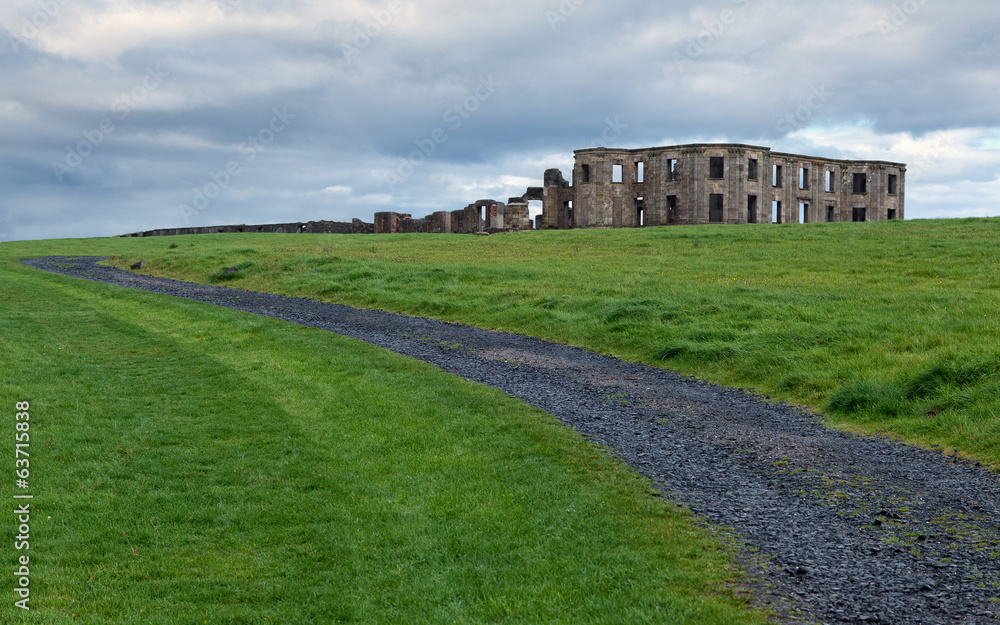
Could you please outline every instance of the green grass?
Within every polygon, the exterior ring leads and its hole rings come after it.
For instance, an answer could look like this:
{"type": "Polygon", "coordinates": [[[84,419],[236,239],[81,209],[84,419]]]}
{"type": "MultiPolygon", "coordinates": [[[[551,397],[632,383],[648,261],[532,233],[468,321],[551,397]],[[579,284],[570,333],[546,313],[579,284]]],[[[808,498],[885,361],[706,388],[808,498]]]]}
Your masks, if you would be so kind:
{"type": "MultiPolygon", "coordinates": [[[[31,402],[31,613],[15,609],[11,581],[0,584],[0,621],[7,623],[169,624],[178,623],[763,623],[732,590],[734,551],[688,516],[660,500],[646,481],[545,414],[492,390],[446,375],[438,369],[329,333],[187,301],[47,274],[19,265],[17,257],[48,254],[117,254],[148,257],[152,270],[162,270],[167,255],[197,254],[205,264],[203,280],[234,264],[242,269],[231,285],[261,279],[272,252],[292,238],[252,238],[54,241],[0,244],[0,400],[12,450],[15,401],[31,402]]],[[[329,253],[316,245],[395,245],[384,240],[314,238],[304,264],[284,272],[290,254],[274,261],[274,276],[293,276],[329,253]]],[[[8,514],[0,525],[7,581],[13,569],[14,517],[8,514]]],[[[10,504],[15,485],[9,473],[0,492],[10,504]]],[[[381,260],[344,260],[358,272],[381,260]]],[[[438,247],[467,243],[437,240],[438,247]]]]}
{"type": "Polygon", "coordinates": [[[447,235],[342,236],[218,235],[144,241],[138,252],[122,254],[122,263],[145,257],[151,273],[205,282],[227,266],[241,266],[230,286],[304,296],[530,334],[665,367],[727,385],[749,388],[823,411],[840,427],[886,433],[923,445],[936,445],[1000,466],[1000,219],[924,221],[771,226],[691,227],[523,233],[478,237],[447,235]]]}

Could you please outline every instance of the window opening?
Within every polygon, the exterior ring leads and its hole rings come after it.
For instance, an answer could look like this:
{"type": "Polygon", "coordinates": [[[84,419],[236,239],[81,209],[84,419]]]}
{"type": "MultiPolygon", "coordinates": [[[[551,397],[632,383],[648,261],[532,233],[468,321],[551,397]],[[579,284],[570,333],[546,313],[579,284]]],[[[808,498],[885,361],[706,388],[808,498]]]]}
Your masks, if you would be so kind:
{"type": "Polygon", "coordinates": [[[710,223],[723,223],[724,212],[723,194],[710,194],[710,223]]]}
{"type": "Polygon", "coordinates": [[[782,207],[780,201],[772,201],[772,223],[778,224],[782,224],[782,207]]]}
{"type": "Polygon", "coordinates": [[[612,183],[623,183],[623,164],[616,163],[613,165],[612,176],[612,183]]]}
{"type": "Polygon", "coordinates": [[[535,228],[540,228],[544,227],[543,210],[543,202],[538,200],[529,200],[528,204],[529,210],[529,218],[535,226],[535,228]]]}
{"type": "Polygon", "coordinates": [[[572,202],[565,202],[563,207],[565,228],[570,229],[575,227],[574,211],[573,210],[572,202]]]}
{"type": "Polygon", "coordinates": [[[774,165],[772,175],[772,185],[775,187],[783,187],[783,169],[782,165],[774,165]]]}
{"type": "Polygon", "coordinates": [[[758,180],[758,159],[749,159],[748,164],[748,180],[758,180]]]}
{"type": "Polygon", "coordinates": [[[864,173],[855,173],[853,176],[853,192],[856,194],[867,194],[867,175],[864,173]]]}
{"type": "Polygon", "coordinates": [[[710,179],[720,179],[724,178],[724,157],[710,157],[710,179]]]}
{"type": "Polygon", "coordinates": [[[757,195],[749,195],[748,198],[748,223],[757,223],[757,195]]]}
{"type": "Polygon", "coordinates": [[[636,171],[636,183],[644,183],[644,164],[643,160],[635,163],[636,171]]]}

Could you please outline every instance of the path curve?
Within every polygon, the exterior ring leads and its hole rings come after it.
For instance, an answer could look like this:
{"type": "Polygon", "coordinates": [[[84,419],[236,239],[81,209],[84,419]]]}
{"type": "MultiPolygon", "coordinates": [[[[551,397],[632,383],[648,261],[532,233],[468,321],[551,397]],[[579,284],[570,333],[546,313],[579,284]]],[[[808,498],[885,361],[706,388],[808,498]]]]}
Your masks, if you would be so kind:
{"type": "Polygon", "coordinates": [[[98,265],[93,257],[48,257],[22,261],[28,265],[56,273],[195,300],[318,328],[364,341],[437,366],[450,373],[493,387],[544,410],[611,451],[640,473],[653,480],[671,500],[688,507],[711,523],[731,527],[763,564],[755,588],[759,600],[791,622],[920,624],[997,623],[1000,619],[1000,482],[996,474],[971,463],[885,439],[856,436],[824,428],[816,417],[786,405],[768,403],[742,391],[691,380],[671,372],[525,336],[487,331],[462,325],[283,296],[157,278],[98,265]]]}

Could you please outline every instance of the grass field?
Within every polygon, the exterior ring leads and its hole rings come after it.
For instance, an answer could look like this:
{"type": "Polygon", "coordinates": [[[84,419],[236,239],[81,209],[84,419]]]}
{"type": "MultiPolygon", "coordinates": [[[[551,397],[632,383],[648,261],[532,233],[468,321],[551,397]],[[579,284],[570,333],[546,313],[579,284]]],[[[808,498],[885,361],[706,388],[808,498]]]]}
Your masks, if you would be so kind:
{"type": "Polygon", "coordinates": [[[220,280],[224,267],[241,267],[228,283],[235,287],[305,296],[531,334],[669,368],[724,384],[750,388],[820,410],[841,426],[890,434],[925,445],[936,445],[1000,466],[1000,222],[994,219],[769,226],[698,227],[520,233],[480,237],[449,235],[334,236],[234,235],[164,238],[146,241],[136,251],[121,254],[120,265],[145,257],[151,273],[204,282],[220,280]]]}
{"type": "MultiPolygon", "coordinates": [[[[367,304],[405,307],[442,316],[474,315],[475,303],[499,284],[531,284],[532,270],[485,260],[538,247],[537,255],[572,245],[552,262],[563,265],[587,240],[555,236],[428,239],[420,260],[409,260],[426,242],[412,239],[277,236],[0,243],[0,407],[7,412],[8,477],[0,490],[10,506],[12,494],[31,492],[30,551],[15,551],[16,517],[7,514],[0,525],[5,581],[0,587],[0,623],[170,624],[217,623],[763,623],[731,589],[733,551],[655,495],[649,484],[547,415],[489,389],[459,380],[429,366],[336,335],[182,300],[47,274],[19,265],[19,257],[55,254],[118,254],[149,259],[151,271],[206,279],[225,265],[246,264],[235,285],[321,294],[367,304]],[[15,403],[30,402],[30,490],[14,489],[15,403]],[[31,612],[14,608],[14,556],[30,555],[31,612]],[[407,294],[404,282],[420,276],[429,284],[407,294]],[[435,255],[456,256],[441,264],[435,255]]],[[[516,314],[536,309],[535,322],[544,325],[569,313],[566,301],[582,297],[572,291],[544,294],[544,282],[516,314]]],[[[505,315],[494,301],[483,314],[505,315]]],[[[546,262],[529,253],[531,267],[546,262]]]]}

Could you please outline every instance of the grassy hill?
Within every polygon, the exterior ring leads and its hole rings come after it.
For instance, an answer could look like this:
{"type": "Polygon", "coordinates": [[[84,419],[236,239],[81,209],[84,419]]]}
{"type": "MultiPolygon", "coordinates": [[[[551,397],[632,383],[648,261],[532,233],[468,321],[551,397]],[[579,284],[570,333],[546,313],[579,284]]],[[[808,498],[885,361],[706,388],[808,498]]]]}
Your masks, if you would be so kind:
{"type": "MultiPolygon", "coordinates": [[[[657,497],[647,482],[545,414],[487,388],[448,376],[435,368],[329,333],[197,303],[38,272],[17,262],[20,257],[56,254],[143,256],[154,270],[206,278],[230,263],[245,265],[234,285],[274,279],[273,289],[333,289],[335,282],[362,288],[384,268],[412,265],[378,258],[379,250],[401,245],[419,250],[424,241],[277,235],[270,237],[50,241],[0,244],[0,405],[7,415],[8,470],[12,473],[17,402],[30,403],[30,487],[19,490],[10,472],[0,492],[11,505],[13,494],[31,493],[30,550],[14,552],[16,517],[8,514],[0,525],[9,581],[15,555],[30,556],[31,612],[14,608],[13,581],[4,582],[0,622],[60,624],[287,623],[751,623],[765,620],[734,592],[733,551],[717,536],[657,497]],[[304,256],[286,246],[306,245],[304,256]]],[[[436,283],[487,286],[474,267],[436,283]]],[[[437,249],[469,248],[465,237],[427,242],[437,249]]],[[[427,260],[421,271],[435,275],[437,264],[427,260]]]]}
{"type": "Polygon", "coordinates": [[[770,226],[694,227],[518,233],[479,237],[448,235],[401,235],[348,237],[247,235],[167,238],[142,242],[141,251],[120,254],[119,265],[144,257],[151,273],[201,282],[229,279],[230,286],[304,296],[524,333],[582,346],[814,407],[842,427],[889,434],[924,445],[937,445],[1000,467],[1000,219],[949,220],[770,226]],[[222,277],[222,269],[238,265],[240,273],[222,277]]]}
{"type": "MultiPolygon", "coordinates": [[[[32,613],[0,604],[3,622],[56,623],[488,623],[732,623],[763,622],[730,588],[739,577],[725,543],[655,496],[649,484],[540,412],[494,392],[370,346],[315,330],[176,299],[45,274],[18,264],[20,257],[56,254],[114,256],[120,266],[145,258],[148,273],[428,316],[551,338],[813,406],[840,427],[886,432],[919,443],[947,448],[1000,466],[1000,268],[1000,219],[797,226],[699,227],[505,234],[486,237],[441,236],[221,235],[143,239],[95,239],[0,244],[0,403],[8,412],[13,446],[15,402],[31,403],[32,613]]],[[[0,524],[0,539],[11,545],[18,528],[0,524]]],[[[11,501],[15,481],[9,478],[2,493],[11,501]]]]}

